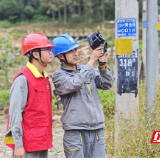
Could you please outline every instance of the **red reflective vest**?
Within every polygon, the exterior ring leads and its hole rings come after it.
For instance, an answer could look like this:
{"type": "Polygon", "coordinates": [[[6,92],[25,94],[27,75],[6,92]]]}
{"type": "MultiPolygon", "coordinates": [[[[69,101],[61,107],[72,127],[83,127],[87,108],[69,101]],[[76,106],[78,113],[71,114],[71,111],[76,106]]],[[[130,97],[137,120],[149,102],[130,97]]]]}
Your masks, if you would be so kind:
{"type": "MultiPolygon", "coordinates": [[[[52,142],[52,107],[51,102],[52,98],[51,93],[51,88],[50,83],[48,77],[45,78],[43,77],[36,78],[30,70],[26,67],[14,78],[13,82],[19,75],[23,74],[27,79],[28,83],[28,88],[29,92],[28,101],[24,110],[22,114],[23,118],[22,122],[23,136],[23,146],[26,151],[29,152],[44,150],[46,150],[53,147],[52,142]]],[[[12,144],[7,144],[7,146],[8,146],[14,150],[16,145],[12,144]]],[[[8,130],[10,117],[8,114],[8,119],[7,132],[8,130]]]]}

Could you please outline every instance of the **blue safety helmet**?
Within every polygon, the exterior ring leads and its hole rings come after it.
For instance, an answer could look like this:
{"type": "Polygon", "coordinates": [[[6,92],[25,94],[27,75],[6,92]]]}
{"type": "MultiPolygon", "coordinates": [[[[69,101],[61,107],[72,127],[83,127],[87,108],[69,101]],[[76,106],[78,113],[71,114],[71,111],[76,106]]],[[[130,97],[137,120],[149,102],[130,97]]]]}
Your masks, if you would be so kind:
{"type": "Polygon", "coordinates": [[[60,54],[65,53],[74,49],[80,46],[79,43],[78,45],[74,38],[73,39],[70,35],[66,34],[61,34],[63,35],[58,36],[52,40],[52,45],[53,45],[56,47],[52,49],[52,52],[54,56],[55,57],[60,54]]]}

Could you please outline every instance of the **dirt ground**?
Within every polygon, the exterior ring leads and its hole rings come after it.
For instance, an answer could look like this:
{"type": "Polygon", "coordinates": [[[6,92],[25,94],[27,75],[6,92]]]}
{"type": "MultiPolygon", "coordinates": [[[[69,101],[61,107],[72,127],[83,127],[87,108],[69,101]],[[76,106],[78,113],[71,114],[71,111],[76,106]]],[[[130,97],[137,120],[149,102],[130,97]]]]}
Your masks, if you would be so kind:
{"type": "MultiPolygon", "coordinates": [[[[65,158],[64,152],[63,149],[63,135],[64,133],[60,119],[62,112],[62,110],[58,111],[53,111],[53,126],[52,130],[53,136],[53,143],[54,147],[50,149],[49,150],[48,154],[49,158],[65,158]]],[[[4,139],[6,132],[8,117],[9,116],[5,113],[9,110],[8,109],[4,109],[0,111],[0,123],[1,121],[0,128],[0,158],[12,158],[12,150],[4,144],[4,139]]]]}

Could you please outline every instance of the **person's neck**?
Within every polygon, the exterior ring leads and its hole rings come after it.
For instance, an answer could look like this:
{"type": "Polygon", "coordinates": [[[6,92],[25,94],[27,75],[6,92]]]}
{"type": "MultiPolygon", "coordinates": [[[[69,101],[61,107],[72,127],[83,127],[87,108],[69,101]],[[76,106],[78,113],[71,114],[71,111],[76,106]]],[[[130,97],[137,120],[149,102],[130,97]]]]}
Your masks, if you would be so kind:
{"type": "Polygon", "coordinates": [[[63,62],[62,63],[63,67],[67,68],[68,69],[76,71],[77,70],[76,65],[72,67],[68,65],[63,62]]]}
{"type": "Polygon", "coordinates": [[[44,67],[39,63],[41,62],[36,61],[38,60],[33,60],[32,63],[37,69],[42,76],[43,74],[44,67]]]}

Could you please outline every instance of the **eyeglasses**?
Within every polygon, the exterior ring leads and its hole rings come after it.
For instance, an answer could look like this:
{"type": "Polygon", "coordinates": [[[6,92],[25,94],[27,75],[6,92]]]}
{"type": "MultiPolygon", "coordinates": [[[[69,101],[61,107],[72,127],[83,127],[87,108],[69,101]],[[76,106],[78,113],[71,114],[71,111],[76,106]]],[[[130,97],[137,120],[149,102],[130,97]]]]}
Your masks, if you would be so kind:
{"type": "MultiPolygon", "coordinates": [[[[41,51],[46,51],[51,52],[53,50],[49,49],[41,49],[41,51]]],[[[39,50],[35,49],[37,50],[33,50],[33,52],[39,52],[39,50]]]]}
{"type": "Polygon", "coordinates": [[[77,52],[77,48],[74,49],[69,51],[70,53],[73,52],[77,52]]]}
{"type": "Polygon", "coordinates": [[[51,52],[53,50],[49,49],[41,49],[41,51],[46,51],[51,52]]]}

